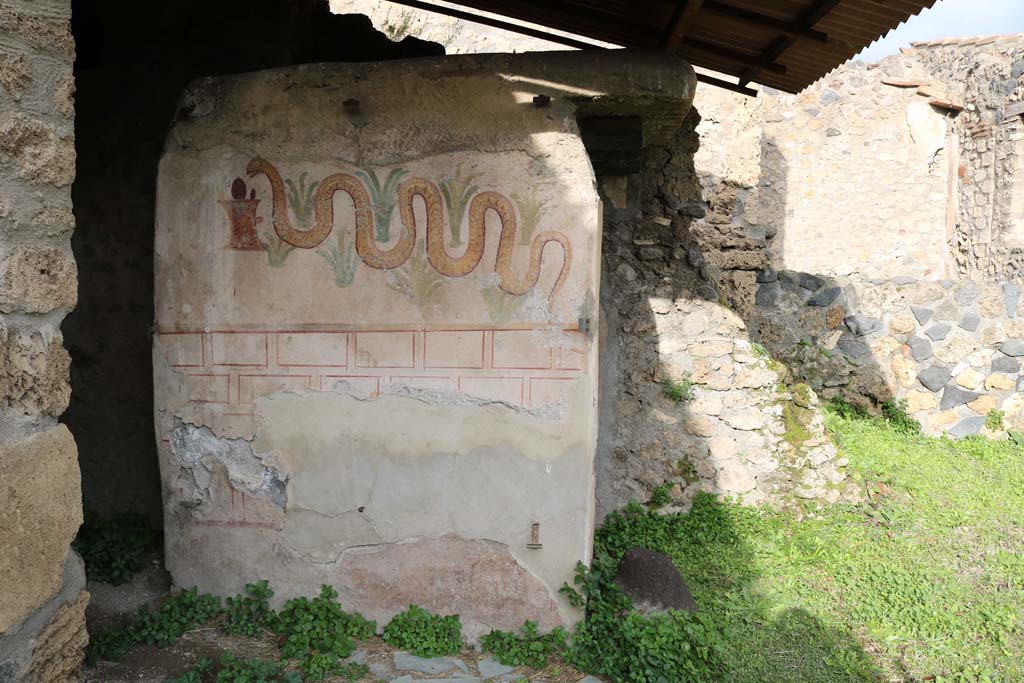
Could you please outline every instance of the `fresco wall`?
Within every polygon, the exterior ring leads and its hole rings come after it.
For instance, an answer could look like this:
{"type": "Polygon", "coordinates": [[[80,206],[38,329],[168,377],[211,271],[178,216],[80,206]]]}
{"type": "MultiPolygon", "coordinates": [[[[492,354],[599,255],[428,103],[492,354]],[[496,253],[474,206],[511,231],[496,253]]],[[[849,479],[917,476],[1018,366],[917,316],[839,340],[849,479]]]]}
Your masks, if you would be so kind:
{"type": "MultiPolygon", "coordinates": [[[[168,565],[177,584],[227,594],[258,578],[270,579],[282,599],[315,591],[322,582],[336,586],[345,605],[381,620],[415,602],[435,611],[460,612],[470,636],[534,619],[547,628],[577,616],[556,594],[579,560],[588,560],[593,527],[593,460],[596,435],[596,330],[601,216],[593,172],[576,129],[577,100],[599,101],[604,96],[590,85],[567,81],[581,56],[560,54],[543,58],[494,56],[352,66],[314,65],[197,82],[190,86],[161,160],[157,200],[155,373],[156,416],[164,491],[168,565]]],[[[692,97],[692,70],[683,62],[664,60],[682,76],[678,86],[692,97]]],[[[608,59],[588,57],[591,79],[616,66],[608,59]]],[[[645,90],[645,79],[621,74],[632,91],[645,90]]],[[[690,102],[669,89],[680,117],[690,102]]]]}

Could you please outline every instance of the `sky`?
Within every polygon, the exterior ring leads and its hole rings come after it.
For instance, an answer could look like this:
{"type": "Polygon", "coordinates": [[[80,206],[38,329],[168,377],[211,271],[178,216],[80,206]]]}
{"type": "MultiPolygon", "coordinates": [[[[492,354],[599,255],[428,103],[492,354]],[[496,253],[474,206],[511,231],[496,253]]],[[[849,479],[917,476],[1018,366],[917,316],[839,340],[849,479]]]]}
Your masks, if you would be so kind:
{"type": "Polygon", "coordinates": [[[938,0],[932,8],[923,11],[863,50],[856,58],[871,62],[898,52],[900,47],[906,46],[915,41],[925,41],[948,37],[988,36],[986,35],[1024,33],[1024,0],[938,0]]]}

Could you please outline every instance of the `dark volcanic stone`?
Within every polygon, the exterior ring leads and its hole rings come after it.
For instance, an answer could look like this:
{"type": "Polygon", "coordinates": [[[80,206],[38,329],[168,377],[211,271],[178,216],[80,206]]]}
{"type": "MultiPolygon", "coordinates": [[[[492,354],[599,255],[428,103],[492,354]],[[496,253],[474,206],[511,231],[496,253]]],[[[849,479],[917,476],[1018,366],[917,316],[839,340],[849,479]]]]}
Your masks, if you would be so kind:
{"type": "Polygon", "coordinates": [[[980,323],[980,318],[976,313],[968,312],[964,314],[959,323],[960,328],[970,331],[976,331],[980,323]]]}
{"type": "Polygon", "coordinates": [[[799,273],[799,280],[800,286],[807,290],[814,291],[820,288],[824,285],[824,280],[816,276],[809,273],[799,273]]]}
{"type": "Polygon", "coordinates": [[[981,396],[979,393],[965,390],[961,388],[954,383],[948,383],[944,389],[940,403],[940,410],[947,410],[973,401],[981,396]]]}
{"type": "Polygon", "coordinates": [[[1018,339],[1009,339],[1001,345],[1000,349],[1006,356],[1019,357],[1024,356],[1024,340],[1018,339]]]}
{"type": "Polygon", "coordinates": [[[938,323],[928,328],[924,333],[934,341],[940,341],[946,338],[951,329],[950,325],[946,323],[938,323]]]}
{"type": "Polygon", "coordinates": [[[916,336],[911,338],[906,342],[915,360],[921,362],[932,357],[933,353],[931,343],[928,339],[916,336]]]}
{"type": "Polygon", "coordinates": [[[668,556],[645,548],[633,548],[627,551],[620,562],[614,582],[626,596],[632,600],[637,611],[646,614],[664,612],[670,609],[692,612],[697,610],[697,605],[676,567],[668,556]]]}
{"type": "Polygon", "coordinates": [[[762,308],[773,307],[777,305],[781,294],[781,286],[776,282],[769,283],[760,285],[757,289],[755,297],[755,302],[757,306],[762,308]]]}
{"type": "Polygon", "coordinates": [[[759,283],[770,283],[775,282],[779,279],[778,272],[771,268],[767,268],[758,272],[755,280],[759,283]]]}
{"type": "Polygon", "coordinates": [[[971,435],[975,435],[979,433],[984,425],[986,420],[986,416],[978,416],[974,417],[968,417],[961,420],[947,431],[950,436],[959,438],[971,435]]]}
{"type": "Polygon", "coordinates": [[[821,307],[825,307],[830,305],[838,298],[842,291],[840,287],[833,286],[821,289],[810,297],[807,302],[807,306],[821,307]]]}
{"type": "Polygon", "coordinates": [[[934,392],[938,391],[951,379],[951,373],[949,369],[941,366],[932,366],[919,373],[917,379],[928,389],[934,392]]]}
{"type": "Polygon", "coordinates": [[[882,321],[877,318],[863,315],[850,315],[845,318],[845,324],[851,332],[858,336],[866,336],[882,329],[882,321]]]}
{"type": "Polygon", "coordinates": [[[1016,359],[1005,356],[1001,356],[994,358],[991,364],[991,371],[994,372],[1010,374],[1017,374],[1020,370],[1020,363],[1016,359]]]}
{"type": "Polygon", "coordinates": [[[911,310],[920,325],[924,325],[930,320],[934,313],[931,309],[919,306],[911,306],[911,310]]]}

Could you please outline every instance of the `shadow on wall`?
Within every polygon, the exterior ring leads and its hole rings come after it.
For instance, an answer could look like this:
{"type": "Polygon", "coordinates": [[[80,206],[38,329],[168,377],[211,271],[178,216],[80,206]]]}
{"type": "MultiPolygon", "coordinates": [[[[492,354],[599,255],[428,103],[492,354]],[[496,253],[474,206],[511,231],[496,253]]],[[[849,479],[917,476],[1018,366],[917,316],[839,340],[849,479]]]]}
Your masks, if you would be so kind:
{"type": "Polygon", "coordinates": [[[664,148],[646,148],[642,172],[627,177],[599,177],[605,208],[602,286],[600,433],[597,458],[598,513],[601,518],[632,500],[648,502],[660,486],[672,498],[667,511],[691,509],[691,514],[674,518],[667,547],[702,606],[726,632],[728,665],[736,681],[861,681],[875,669],[853,635],[828,626],[804,609],[780,606],[758,588],[762,568],[750,540],[770,531],[763,517],[747,509],[717,503],[705,493],[735,498],[745,503],[791,506],[804,501],[834,502],[857,497],[842,471],[845,464],[826,435],[817,395],[807,387],[805,373],[793,373],[779,361],[782,349],[797,351],[786,359],[810,366],[831,361],[821,343],[865,348],[846,388],[856,394],[882,374],[857,324],[846,312],[846,294],[838,284],[811,274],[771,270],[770,244],[785,227],[785,162],[771,138],[761,138],[762,177],[774,177],[773,202],[761,207],[756,226],[743,218],[753,188],[714,178],[699,178],[693,165],[700,115],[694,108],[674,140],[664,148]],[[800,302],[800,313],[782,313],[789,299],[800,302]],[[818,329],[830,330],[826,343],[818,329]]]}
{"type": "Polygon", "coordinates": [[[72,398],[64,419],[77,440],[86,512],[105,515],[126,511],[145,512],[155,525],[161,521],[161,494],[154,432],[152,364],[154,195],[158,160],[182,90],[192,78],[319,61],[360,61],[443,54],[443,47],[409,37],[396,44],[372,27],[367,17],[331,15],[325,0],[228,0],[210,4],[194,0],[164,4],[111,0],[73,2],[73,26],[78,56],[75,64],[77,173],[72,190],[77,227],[71,241],[79,270],[80,302],[62,326],[72,361],[72,398]]]}
{"type": "MultiPolygon", "coordinates": [[[[668,484],[675,504],[684,508],[699,491],[737,498],[748,504],[790,505],[797,499],[835,502],[849,493],[836,451],[825,433],[817,397],[751,336],[749,323],[754,319],[758,275],[769,267],[768,244],[785,211],[780,203],[754,227],[738,220],[750,189],[711,179],[702,186],[694,167],[699,115],[694,109],[670,145],[646,149],[642,173],[629,178],[632,196],[615,195],[621,179],[601,178],[606,203],[603,266],[602,432],[598,448],[598,508],[601,516],[633,500],[646,501],[656,487],[668,484]]],[[[778,162],[766,142],[762,161],[778,162]]]]}

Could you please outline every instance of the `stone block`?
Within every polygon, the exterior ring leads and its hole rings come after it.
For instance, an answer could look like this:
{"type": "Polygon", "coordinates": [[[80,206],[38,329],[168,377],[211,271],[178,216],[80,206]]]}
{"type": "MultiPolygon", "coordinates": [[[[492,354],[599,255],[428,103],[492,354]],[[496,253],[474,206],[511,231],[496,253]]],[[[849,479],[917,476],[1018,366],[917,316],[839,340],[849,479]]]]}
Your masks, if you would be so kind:
{"type": "Polygon", "coordinates": [[[933,353],[931,342],[924,338],[915,336],[910,338],[907,342],[909,349],[915,360],[922,362],[932,357],[933,353]]]}
{"type": "Polygon", "coordinates": [[[907,401],[907,408],[910,413],[915,413],[935,409],[938,405],[938,400],[935,394],[930,391],[913,390],[908,392],[905,397],[907,401]]]}
{"type": "Polygon", "coordinates": [[[1000,402],[997,396],[986,394],[973,401],[968,403],[968,407],[975,412],[981,415],[986,415],[991,411],[997,408],[1000,402]]]}
{"type": "Polygon", "coordinates": [[[753,490],[756,486],[756,478],[744,464],[735,458],[720,463],[715,482],[719,490],[727,495],[745,493],[753,490]]]}
{"type": "Polygon", "coordinates": [[[63,339],[59,332],[46,334],[38,330],[29,332],[0,326],[0,407],[17,414],[35,416],[45,415],[56,417],[63,413],[67,407],[70,396],[69,373],[70,359],[62,344],[63,339]]]}
{"type": "Polygon", "coordinates": [[[980,397],[979,393],[965,390],[953,383],[948,383],[944,389],[940,403],[940,410],[945,411],[970,402],[975,400],[980,397]]]}
{"type": "Polygon", "coordinates": [[[0,116],[0,156],[19,177],[35,184],[48,184],[60,187],[70,185],[75,175],[75,151],[72,135],[46,122],[23,114],[8,112],[0,116]]]}
{"type": "Polygon", "coordinates": [[[71,309],[77,304],[77,270],[73,257],[69,251],[61,249],[20,246],[15,248],[0,263],[0,313],[45,313],[61,308],[71,309]]]}
{"type": "Polygon", "coordinates": [[[926,335],[934,341],[939,341],[944,340],[952,328],[950,324],[946,323],[938,323],[928,328],[925,332],[926,335]]]}
{"type": "Polygon", "coordinates": [[[63,424],[17,442],[0,445],[0,538],[4,539],[5,551],[0,554],[0,583],[4,588],[0,593],[0,632],[5,631],[52,596],[60,587],[69,545],[82,521],[80,476],[75,445],[71,434],[63,424]]]}
{"type": "Polygon", "coordinates": [[[1024,340],[1020,339],[1009,339],[1000,346],[1000,351],[1007,356],[1014,357],[1020,357],[1024,356],[1024,340]]]}
{"type": "Polygon", "coordinates": [[[689,612],[697,611],[697,605],[678,570],[669,556],[646,548],[637,547],[627,550],[620,561],[614,581],[623,594],[631,600],[635,609],[645,615],[667,613],[669,609],[689,612]]]}
{"type": "Polygon", "coordinates": [[[987,324],[982,330],[980,336],[981,342],[986,345],[992,346],[1003,343],[1007,338],[1007,334],[1002,326],[995,324],[987,324]]]}
{"type": "Polygon", "coordinates": [[[969,311],[964,314],[959,323],[959,327],[971,332],[976,331],[980,323],[980,317],[975,313],[969,311]]]}
{"type": "Polygon", "coordinates": [[[89,593],[82,589],[74,600],[61,606],[51,621],[35,639],[31,662],[25,680],[34,683],[72,683],[78,680],[88,638],[86,629],[85,612],[89,599],[89,593]]]}
{"type": "Polygon", "coordinates": [[[1016,378],[1012,376],[1004,374],[992,374],[987,377],[984,385],[987,390],[1004,391],[1010,391],[1015,388],[1016,378]]]}
{"type": "Polygon", "coordinates": [[[994,373],[1002,373],[1015,374],[1019,372],[1021,367],[1019,361],[1014,358],[1000,355],[993,359],[991,363],[991,371],[994,373]]]}
{"type": "Polygon", "coordinates": [[[924,325],[931,319],[934,314],[934,311],[928,308],[921,306],[911,306],[911,310],[914,316],[920,325],[924,325]]]}
{"type": "Polygon", "coordinates": [[[961,311],[953,302],[946,300],[941,303],[935,310],[935,318],[941,321],[950,322],[958,321],[961,317],[961,311]]]}
{"type": "Polygon", "coordinates": [[[977,416],[964,418],[955,424],[954,426],[947,430],[947,434],[952,437],[961,438],[966,436],[979,434],[986,421],[984,416],[977,416]]]}
{"type": "Polygon", "coordinates": [[[807,306],[824,307],[830,306],[839,296],[843,292],[840,287],[834,286],[832,287],[826,287],[818,291],[807,300],[807,306]]]}
{"type": "Polygon", "coordinates": [[[933,392],[939,391],[951,378],[951,373],[948,368],[941,366],[931,366],[918,374],[918,380],[928,389],[933,392]]]}
{"type": "Polygon", "coordinates": [[[969,306],[977,302],[981,292],[979,286],[975,283],[971,281],[966,281],[959,288],[955,289],[953,297],[956,302],[964,306],[969,306]]]}
{"type": "Polygon", "coordinates": [[[978,388],[982,383],[985,378],[984,374],[972,368],[968,367],[956,375],[955,380],[958,385],[964,388],[973,390],[978,388]]]}
{"type": "Polygon", "coordinates": [[[917,373],[917,365],[912,359],[899,355],[894,355],[890,364],[893,374],[901,387],[908,387],[913,383],[917,373]]]}
{"type": "Polygon", "coordinates": [[[77,683],[80,679],[80,669],[88,637],[85,624],[85,608],[90,595],[84,590],[86,583],[84,564],[78,554],[71,550],[62,564],[62,573],[58,591],[17,624],[0,635],[0,681],[7,683],[77,683]]]}
{"type": "Polygon", "coordinates": [[[889,329],[892,334],[902,336],[913,334],[916,328],[915,319],[910,313],[902,313],[893,316],[889,321],[889,329]]]}
{"type": "Polygon", "coordinates": [[[870,316],[854,314],[846,317],[845,322],[848,329],[854,334],[860,337],[872,334],[882,329],[882,322],[877,318],[870,316]]]}
{"type": "Polygon", "coordinates": [[[825,281],[821,278],[815,275],[808,273],[802,272],[798,274],[798,281],[800,286],[805,290],[816,291],[824,285],[825,281]]]}

